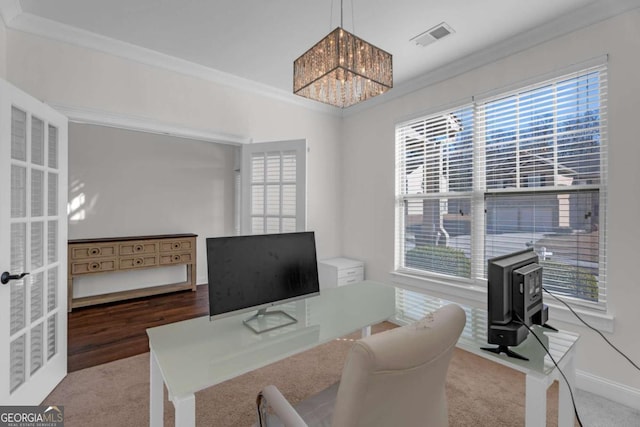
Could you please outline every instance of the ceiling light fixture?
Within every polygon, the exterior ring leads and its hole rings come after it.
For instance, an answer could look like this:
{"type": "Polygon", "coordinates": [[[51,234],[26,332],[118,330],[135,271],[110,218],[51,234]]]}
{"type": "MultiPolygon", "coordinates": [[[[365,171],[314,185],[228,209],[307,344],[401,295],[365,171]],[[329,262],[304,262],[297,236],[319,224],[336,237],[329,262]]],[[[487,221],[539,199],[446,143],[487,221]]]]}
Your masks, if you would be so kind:
{"type": "Polygon", "coordinates": [[[294,61],[293,90],[295,94],[341,108],[345,108],[383,93],[393,87],[393,78],[392,55],[376,47],[343,29],[342,4],[341,0],[341,12],[340,25],[301,56],[294,61]]]}

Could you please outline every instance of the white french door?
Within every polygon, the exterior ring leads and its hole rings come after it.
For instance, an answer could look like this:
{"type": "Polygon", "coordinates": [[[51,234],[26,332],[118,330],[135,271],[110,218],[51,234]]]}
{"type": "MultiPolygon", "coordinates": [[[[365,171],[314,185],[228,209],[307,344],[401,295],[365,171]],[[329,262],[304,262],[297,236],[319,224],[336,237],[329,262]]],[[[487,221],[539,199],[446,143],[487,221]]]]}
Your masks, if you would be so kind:
{"type": "Polygon", "coordinates": [[[241,207],[241,234],[257,234],[305,231],[306,227],[306,160],[307,148],[305,140],[294,140],[248,144],[242,146],[241,177],[241,207]]]}
{"type": "Polygon", "coordinates": [[[67,300],[66,296],[67,248],[67,118],[46,105],[0,79],[0,270],[2,274],[0,288],[0,405],[38,405],[67,374],[67,300]]]}

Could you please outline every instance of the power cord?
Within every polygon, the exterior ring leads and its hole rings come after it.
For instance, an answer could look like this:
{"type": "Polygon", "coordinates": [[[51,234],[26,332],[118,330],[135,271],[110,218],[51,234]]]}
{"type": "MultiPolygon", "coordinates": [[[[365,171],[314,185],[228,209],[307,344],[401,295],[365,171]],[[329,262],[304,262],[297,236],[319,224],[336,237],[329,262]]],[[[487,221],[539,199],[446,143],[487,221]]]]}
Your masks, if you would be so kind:
{"type": "Polygon", "coordinates": [[[590,325],[583,319],[573,310],[571,306],[548,290],[543,287],[543,290],[550,295],[555,299],[567,307],[573,314],[577,318],[587,327],[600,335],[604,341],[616,351],[638,370],[640,370],[640,367],[606,338],[603,333],[594,327],[590,325]]]}
{"type": "Polygon", "coordinates": [[[577,420],[580,427],[584,427],[578,413],[574,397],[571,385],[563,372],[558,365],[546,346],[527,324],[516,314],[516,318],[520,324],[524,325],[528,330],[536,339],[548,355],[558,371],[561,375],[567,385],[570,395],[575,415],[577,420]]]}

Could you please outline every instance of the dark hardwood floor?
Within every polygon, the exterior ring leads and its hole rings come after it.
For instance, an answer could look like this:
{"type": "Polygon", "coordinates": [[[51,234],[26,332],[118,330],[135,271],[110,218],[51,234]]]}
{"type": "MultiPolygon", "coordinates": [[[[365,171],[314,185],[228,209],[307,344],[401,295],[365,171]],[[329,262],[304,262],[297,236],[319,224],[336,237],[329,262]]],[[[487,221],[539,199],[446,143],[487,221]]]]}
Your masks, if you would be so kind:
{"type": "Polygon", "coordinates": [[[207,286],[198,286],[196,292],[185,291],[120,302],[75,309],[68,315],[68,371],[70,372],[143,353],[149,350],[146,329],[152,327],[209,314],[208,313],[208,297],[207,286]]]}

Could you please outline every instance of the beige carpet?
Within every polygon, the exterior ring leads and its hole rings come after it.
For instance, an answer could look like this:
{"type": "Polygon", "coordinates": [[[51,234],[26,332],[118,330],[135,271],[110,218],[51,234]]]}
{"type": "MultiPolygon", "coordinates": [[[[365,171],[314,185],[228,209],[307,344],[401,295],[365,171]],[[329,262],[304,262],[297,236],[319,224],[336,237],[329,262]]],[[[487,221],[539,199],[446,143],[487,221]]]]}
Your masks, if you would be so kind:
{"type": "MultiPolygon", "coordinates": [[[[337,340],[196,393],[197,426],[249,426],[255,422],[254,404],[257,391],[265,385],[275,384],[292,403],[323,389],[339,379],[344,359],[350,345],[350,340],[337,340]]],[[[140,355],[70,373],[47,398],[43,404],[64,406],[66,427],[83,426],[143,426],[149,423],[149,354],[140,355]]],[[[447,384],[450,426],[520,426],[524,424],[524,375],[470,353],[456,349],[449,370],[447,384]]],[[[548,392],[547,426],[557,426],[557,383],[548,392]]],[[[174,425],[174,406],[165,400],[165,426],[174,425]]],[[[373,332],[391,327],[386,323],[375,327],[373,332]]]]}

